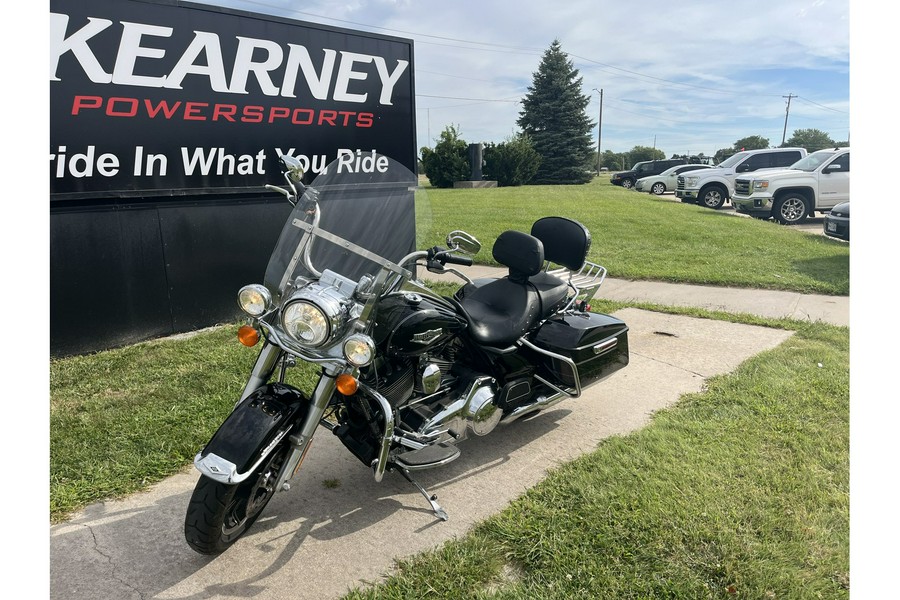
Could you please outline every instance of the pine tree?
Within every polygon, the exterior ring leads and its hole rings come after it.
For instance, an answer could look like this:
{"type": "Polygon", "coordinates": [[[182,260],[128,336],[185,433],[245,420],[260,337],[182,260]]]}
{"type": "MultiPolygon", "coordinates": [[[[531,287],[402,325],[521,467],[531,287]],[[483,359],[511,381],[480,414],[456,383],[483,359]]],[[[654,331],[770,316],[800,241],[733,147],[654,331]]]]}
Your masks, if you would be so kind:
{"type": "Polygon", "coordinates": [[[585,110],[591,98],[581,92],[582,79],[573,63],[561,49],[560,42],[556,39],[545,53],[526,95],[517,123],[531,139],[535,149],[542,158],[538,171],[531,183],[564,184],[583,184],[591,179],[590,164],[594,154],[590,133],[595,123],[587,116],[585,110]]]}

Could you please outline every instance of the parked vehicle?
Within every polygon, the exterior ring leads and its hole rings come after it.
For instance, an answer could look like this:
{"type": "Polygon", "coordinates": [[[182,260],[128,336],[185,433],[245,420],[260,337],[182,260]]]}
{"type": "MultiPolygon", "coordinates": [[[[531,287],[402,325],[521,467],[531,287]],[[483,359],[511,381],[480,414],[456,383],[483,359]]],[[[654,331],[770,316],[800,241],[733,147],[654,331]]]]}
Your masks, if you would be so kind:
{"type": "Polygon", "coordinates": [[[784,224],[797,224],[818,212],[828,211],[836,205],[849,200],[850,148],[834,148],[817,151],[796,162],[787,169],[763,172],[749,176],[741,176],[736,179],[733,201],[736,210],[763,219],[771,217],[784,224]]]}
{"type": "Polygon", "coordinates": [[[722,162],[715,168],[701,172],[678,176],[675,196],[685,203],[697,203],[708,208],[717,209],[722,207],[727,200],[731,198],[734,192],[734,182],[737,175],[748,172],[754,172],[759,170],[789,166],[808,154],[804,148],[775,148],[739,152],[722,162]]]}
{"type": "Polygon", "coordinates": [[[451,265],[470,265],[481,244],[466,232],[452,231],[445,244],[420,251],[411,247],[416,232],[417,176],[392,160],[374,153],[361,162],[336,160],[306,188],[299,161],[282,155],[287,188],[275,188],[294,206],[271,257],[262,284],[247,285],[238,292],[238,303],[250,321],[238,331],[244,345],[263,344],[239,401],[193,462],[201,474],[187,508],[184,530],[187,543],[197,552],[216,555],[231,546],[256,521],[276,490],[284,490],[301,464],[319,427],[330,430],[379,482],[387,472],[397,472],[420,491],[439,520],[449,519],[436,498],[412,478],[415,471],[443,466],[460,456],[459,443],[571,398],[629,364],[628,326],[610,315],[588,312],[587,305],[605,278],[607,269],[585,260],[592,240],[588,229],[574,220],[553,216],[537,219],[529,233],[511,230],[501,233],[491,249],[495,260],[509,269],[507,277],[470,280],[451,265]],[[439,296],[416,278],[416,268],[458,275],[465,284],[452,296],[439,296]],[[301,361],[318,366],[320,375],[311,395],[286,383],[285,371],[301,361]]]}
{"type": "Polygon", "coordinates": [[[690,171],[701,170],[712,168],[712,165],[702,164],[688,164],[675,166],[668,169],[657,175],[641,178],[636,181],[634,187],[636,191],[648,192],[657,195],[661,195],[666,192],[675,190],[677,183],[677,176],[690,171]]]}
{"type": "Polygon", "coordinates": [[[824,219],[823,227],[823,231],[825,235],[847,241],[850,239],[850,224],[849,201],[834,206],[824,219]]]}
{"type": "Polygon", "coordinates": [[[674,159],[644,161],[635,163],[631,170],[618,172],[612,174],[610,180],[612,184],[622,186],[628,189],[632,188],[637,180],[641,178],[659,174],[668,169],[674,166],[687,164],[688,160],[684,158],[674,159]]]}

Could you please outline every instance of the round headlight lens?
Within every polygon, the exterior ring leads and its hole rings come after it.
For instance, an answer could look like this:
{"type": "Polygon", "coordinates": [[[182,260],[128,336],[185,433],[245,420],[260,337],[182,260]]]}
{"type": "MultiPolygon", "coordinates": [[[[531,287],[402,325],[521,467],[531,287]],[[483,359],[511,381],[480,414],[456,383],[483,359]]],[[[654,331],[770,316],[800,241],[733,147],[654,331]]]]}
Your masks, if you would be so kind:
{"type": "Polygon", "coordinates": [[[374,357],[375,347],[373,340],[365,335],[357,334],[349,337],[343,344],[343,350],[345,358],[352,364],[358,367],[362,367],[371,363],[374,357]]]}
{"type": "Polygon", "coordinates": [[[243,287],[239,292],[238,301],[240,307],[244,312],[253,317],[258,317],[264,314],[271,308],[272,302],[272,298],[268,289],[261,285],[253,284],[243,287]]]}
{"type": "Polygon", "coordinates": [[[308,301],[296,301],[291,303],[283,310],[282,321],[285,330],[289,335],[305,345],[316,346],[328,339],[330,332],[330,324],[324,312],[318,307],[308,301]]]}

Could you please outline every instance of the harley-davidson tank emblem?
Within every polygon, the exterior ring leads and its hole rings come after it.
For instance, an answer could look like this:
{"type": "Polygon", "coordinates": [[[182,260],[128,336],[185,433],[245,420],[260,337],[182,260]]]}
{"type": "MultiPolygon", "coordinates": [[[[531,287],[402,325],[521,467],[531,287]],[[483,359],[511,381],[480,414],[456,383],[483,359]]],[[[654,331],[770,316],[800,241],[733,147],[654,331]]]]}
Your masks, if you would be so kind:
{"type": "Polygon", "coordinates": [[[438,338],[443,334],[443,329],[434,329],[418,333],[412,335],[412,342],[422,344],[428,344],[432,342],[438,338]]]}

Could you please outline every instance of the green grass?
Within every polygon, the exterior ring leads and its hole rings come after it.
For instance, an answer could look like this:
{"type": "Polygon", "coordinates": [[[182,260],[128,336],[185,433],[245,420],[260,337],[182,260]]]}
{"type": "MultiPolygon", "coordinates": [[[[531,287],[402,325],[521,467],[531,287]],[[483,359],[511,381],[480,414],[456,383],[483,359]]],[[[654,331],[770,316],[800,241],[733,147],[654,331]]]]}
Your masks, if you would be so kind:
{"type": "Polygon", "coordinates": [[[542,216],[557,215],[573,218],[585,224],[591,232],[593,241],[589,259],[606,267],[611,277],[713,285],[775,289],[833,295],[849,295],[849,245],[818,235],[814,235],[774,223],[741,217],[628,190],[610,184],[607,178],[601,177],[583,186],[530,186],[474,190],[426,188],[431,214],[431,232],[422,236],[428,245],[442,244],[446,234],[455,229],[464,229],[482,241],[483,249],[474,259],[480,264],[494,264],[490,250],[493,240],[506,229],[529,231],[533,222],[542,216]]]}
{"type": "Polygon", "coordinates": [[[497,516],[476,527],[473,532],[434,551],[399,563],[395,574],[382,584],[353,591],[347,599],[478,598],[518,599],[553,598],[847,598],[849,594],[849,336],[847,330],[823,325],[803,325],[791,340],[742,364],[734,373],[711,379],[705,392],[684,396],[676,407],[657,413],[649,426],[628,436],[607,439],[593,452],[559,468],[497,516]]]}
{"type": "MultiPolygon", "coordinates": [[[[238,344],[236,336],[237,325],[205,331],[188,338],[161,340],[95,354],[50,361],[50,505],[52,522],[63,520],[70,512],[98,500],[117,497],[136,491],[175,473],[193,460],[194,455],[206,443],[240,395],[258,351],[238,344]]],[[[311,366],[293,370],[291,383],[308,390],[315,372],[311,366]]]]}

